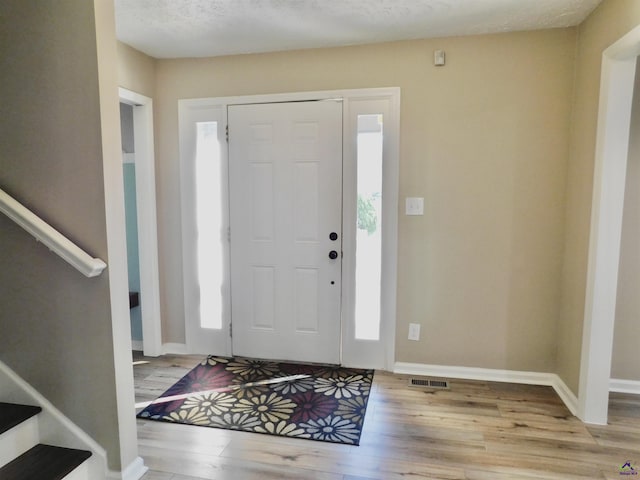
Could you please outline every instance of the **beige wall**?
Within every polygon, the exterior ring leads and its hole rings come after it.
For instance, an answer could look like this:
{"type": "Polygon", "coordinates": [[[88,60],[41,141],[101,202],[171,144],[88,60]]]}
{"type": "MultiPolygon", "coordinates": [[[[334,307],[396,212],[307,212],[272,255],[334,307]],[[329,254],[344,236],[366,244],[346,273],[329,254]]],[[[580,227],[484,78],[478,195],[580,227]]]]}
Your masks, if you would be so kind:
{"type": "Polygon", "coordinates": [[[125,44],[118,42],[117,46],[118,66],[118,82],[120,86],[129,90],[151,98],[155,98],[156,60],[136,50],[125,44]]]}
{"type": "Polygon", "coordinates": [[[631,124],[631,133],[625,192],[618,286],[611,378],[640,381],[640,361],[638,357],[638,345],[640,345],[640,296],[637,289],[640,284],[640,68],[636,72],[636,77],[631,124]]]}
{"type": "Polygon", "coordinates": [[[157,60],[156,65],[156,139],[161,278],[165,342],[184,342],[184,321],[182,292],[177,99],[188,98],[389,86],[402,88],[400,190],[401,205],[406,196],[425,196],[425,216],[399,218],[399,261],[397,361],[536,371],[556,371],[556,338],[564,230],[564,196],[576,35],[574,28],[545,31],[403,42],[353,47],[205,59],[157,60]],[[422,324],[422,341],[413,343],[406,340],[409,322],[422,324]],[[446,49],[448,66],[436,69],[431,63],[433,49],[446,49]]]}
{"type": "Polygon", "coordinates": [[[576,62],[576,79],[573,103],[571,143],[567,180],[565,254],[562,281],[562,304],[558,335],[558,373],[574,393],[578,392],[587,267],[596,134],[600,81],[600,70],[603,51],[622,36],[640,23],[640,3],[636,0],[606,0],[579,26],[576,62]]]}
{"type": "MultiPolygon", "coordinates": [[[[98,74],[98,61],[93,3],[80,0],[37,2],[6,0],[0,8],[0,79],[0,102],[3,114],[0,118],[0,186],[92,254],[109,262],[107,251],[98,74]]],[[[107,450],[111,468],[119,469],[120,453],[108,268],[100,277],[88,279],[45,248],[5,217],[0,215],[0,333],[0,360],[6,363],[107,450]]]]}

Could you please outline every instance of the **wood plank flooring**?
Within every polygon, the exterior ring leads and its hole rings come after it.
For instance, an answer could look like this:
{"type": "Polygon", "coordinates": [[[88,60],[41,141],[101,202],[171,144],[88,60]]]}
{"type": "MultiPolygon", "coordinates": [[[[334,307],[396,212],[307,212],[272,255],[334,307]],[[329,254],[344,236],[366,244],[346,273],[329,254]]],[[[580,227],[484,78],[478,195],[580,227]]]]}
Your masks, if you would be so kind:
{"type": "MultiPolygon", "coordinates": [[[[407,480],[430,479],[468,480],[568,480],[640,478],[622,475],[619,467],[628,461],[640,468],[640,396],[621,394],[611,394],[609,426],[588,426],[573,417],[550,387],[476,381],[451,380],[449,391],[408,387],[408,376],[376,371],[360,447],[216,429],[138,420],[139,451],[150,470],[142,480],[407,480]]],[[[148,358],[134,353],[136,403],[154,400],[199,362],[204,356],[168,356],[148,358]]]]}

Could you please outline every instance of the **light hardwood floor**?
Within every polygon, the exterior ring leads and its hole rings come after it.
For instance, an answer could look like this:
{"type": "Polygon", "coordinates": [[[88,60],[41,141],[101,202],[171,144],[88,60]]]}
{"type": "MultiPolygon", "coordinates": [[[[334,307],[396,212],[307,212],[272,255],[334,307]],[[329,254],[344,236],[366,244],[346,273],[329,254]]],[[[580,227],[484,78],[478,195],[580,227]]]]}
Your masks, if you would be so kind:
{"type": "MultiPolygon", "coordinates": [[[[530,386],[488,382],[451,380],[449,390],[433,390],[408,387],[407,376],[376,371],[360,446],[348,446],[201,427],[177,425],[138,419],[139,452],[150,470],[142,480],[307,480],[407,480],[430,479],[481,480],[519,480],[547,479],[560,480],[640,478],[636,476],[621,475],[620,466],[629,461],[640,468],[640,397],[632,395],[611,394],[609,426],[588,426],[573,417],[550,387],[530,386]]],[[[136,403],[154,400],[199,362],[204,356],[166,356],[154,359],[134,353],[134,361],[145,362],[134,366],[136,403]]]]}

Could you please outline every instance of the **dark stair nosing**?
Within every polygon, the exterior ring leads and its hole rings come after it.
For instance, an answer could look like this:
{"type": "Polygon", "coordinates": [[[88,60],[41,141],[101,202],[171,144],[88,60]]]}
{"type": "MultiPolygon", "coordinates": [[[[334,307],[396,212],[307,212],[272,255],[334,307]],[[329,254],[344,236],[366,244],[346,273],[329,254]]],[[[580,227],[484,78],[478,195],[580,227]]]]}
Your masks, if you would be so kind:
{"type": "Polygon", "coordinates": [[[42,444],[38,444],[0,469],[0,480],[61,480],[91,456],[91,452],[47,445],[42,444]]]}
{"type": "Polygon", "coordinates": [[[38,406],[31,406],[0,402],[0,434],[4,433],[14,427],[34,416],[41,412],[42,408],[38,406]]]}

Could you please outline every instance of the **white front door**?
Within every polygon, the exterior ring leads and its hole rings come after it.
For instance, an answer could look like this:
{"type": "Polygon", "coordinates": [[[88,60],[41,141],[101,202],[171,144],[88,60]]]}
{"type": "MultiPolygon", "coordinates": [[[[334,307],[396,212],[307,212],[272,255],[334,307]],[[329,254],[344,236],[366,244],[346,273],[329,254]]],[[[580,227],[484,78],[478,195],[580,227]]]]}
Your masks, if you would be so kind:
{"type": "Polygon", "coordinates": [[[284,360],[331,363],[340,363],[342,234],[342,102],[325,101],[240,105],[228,106],[231,249],[232,342],[234,355],[284,360]]]}

